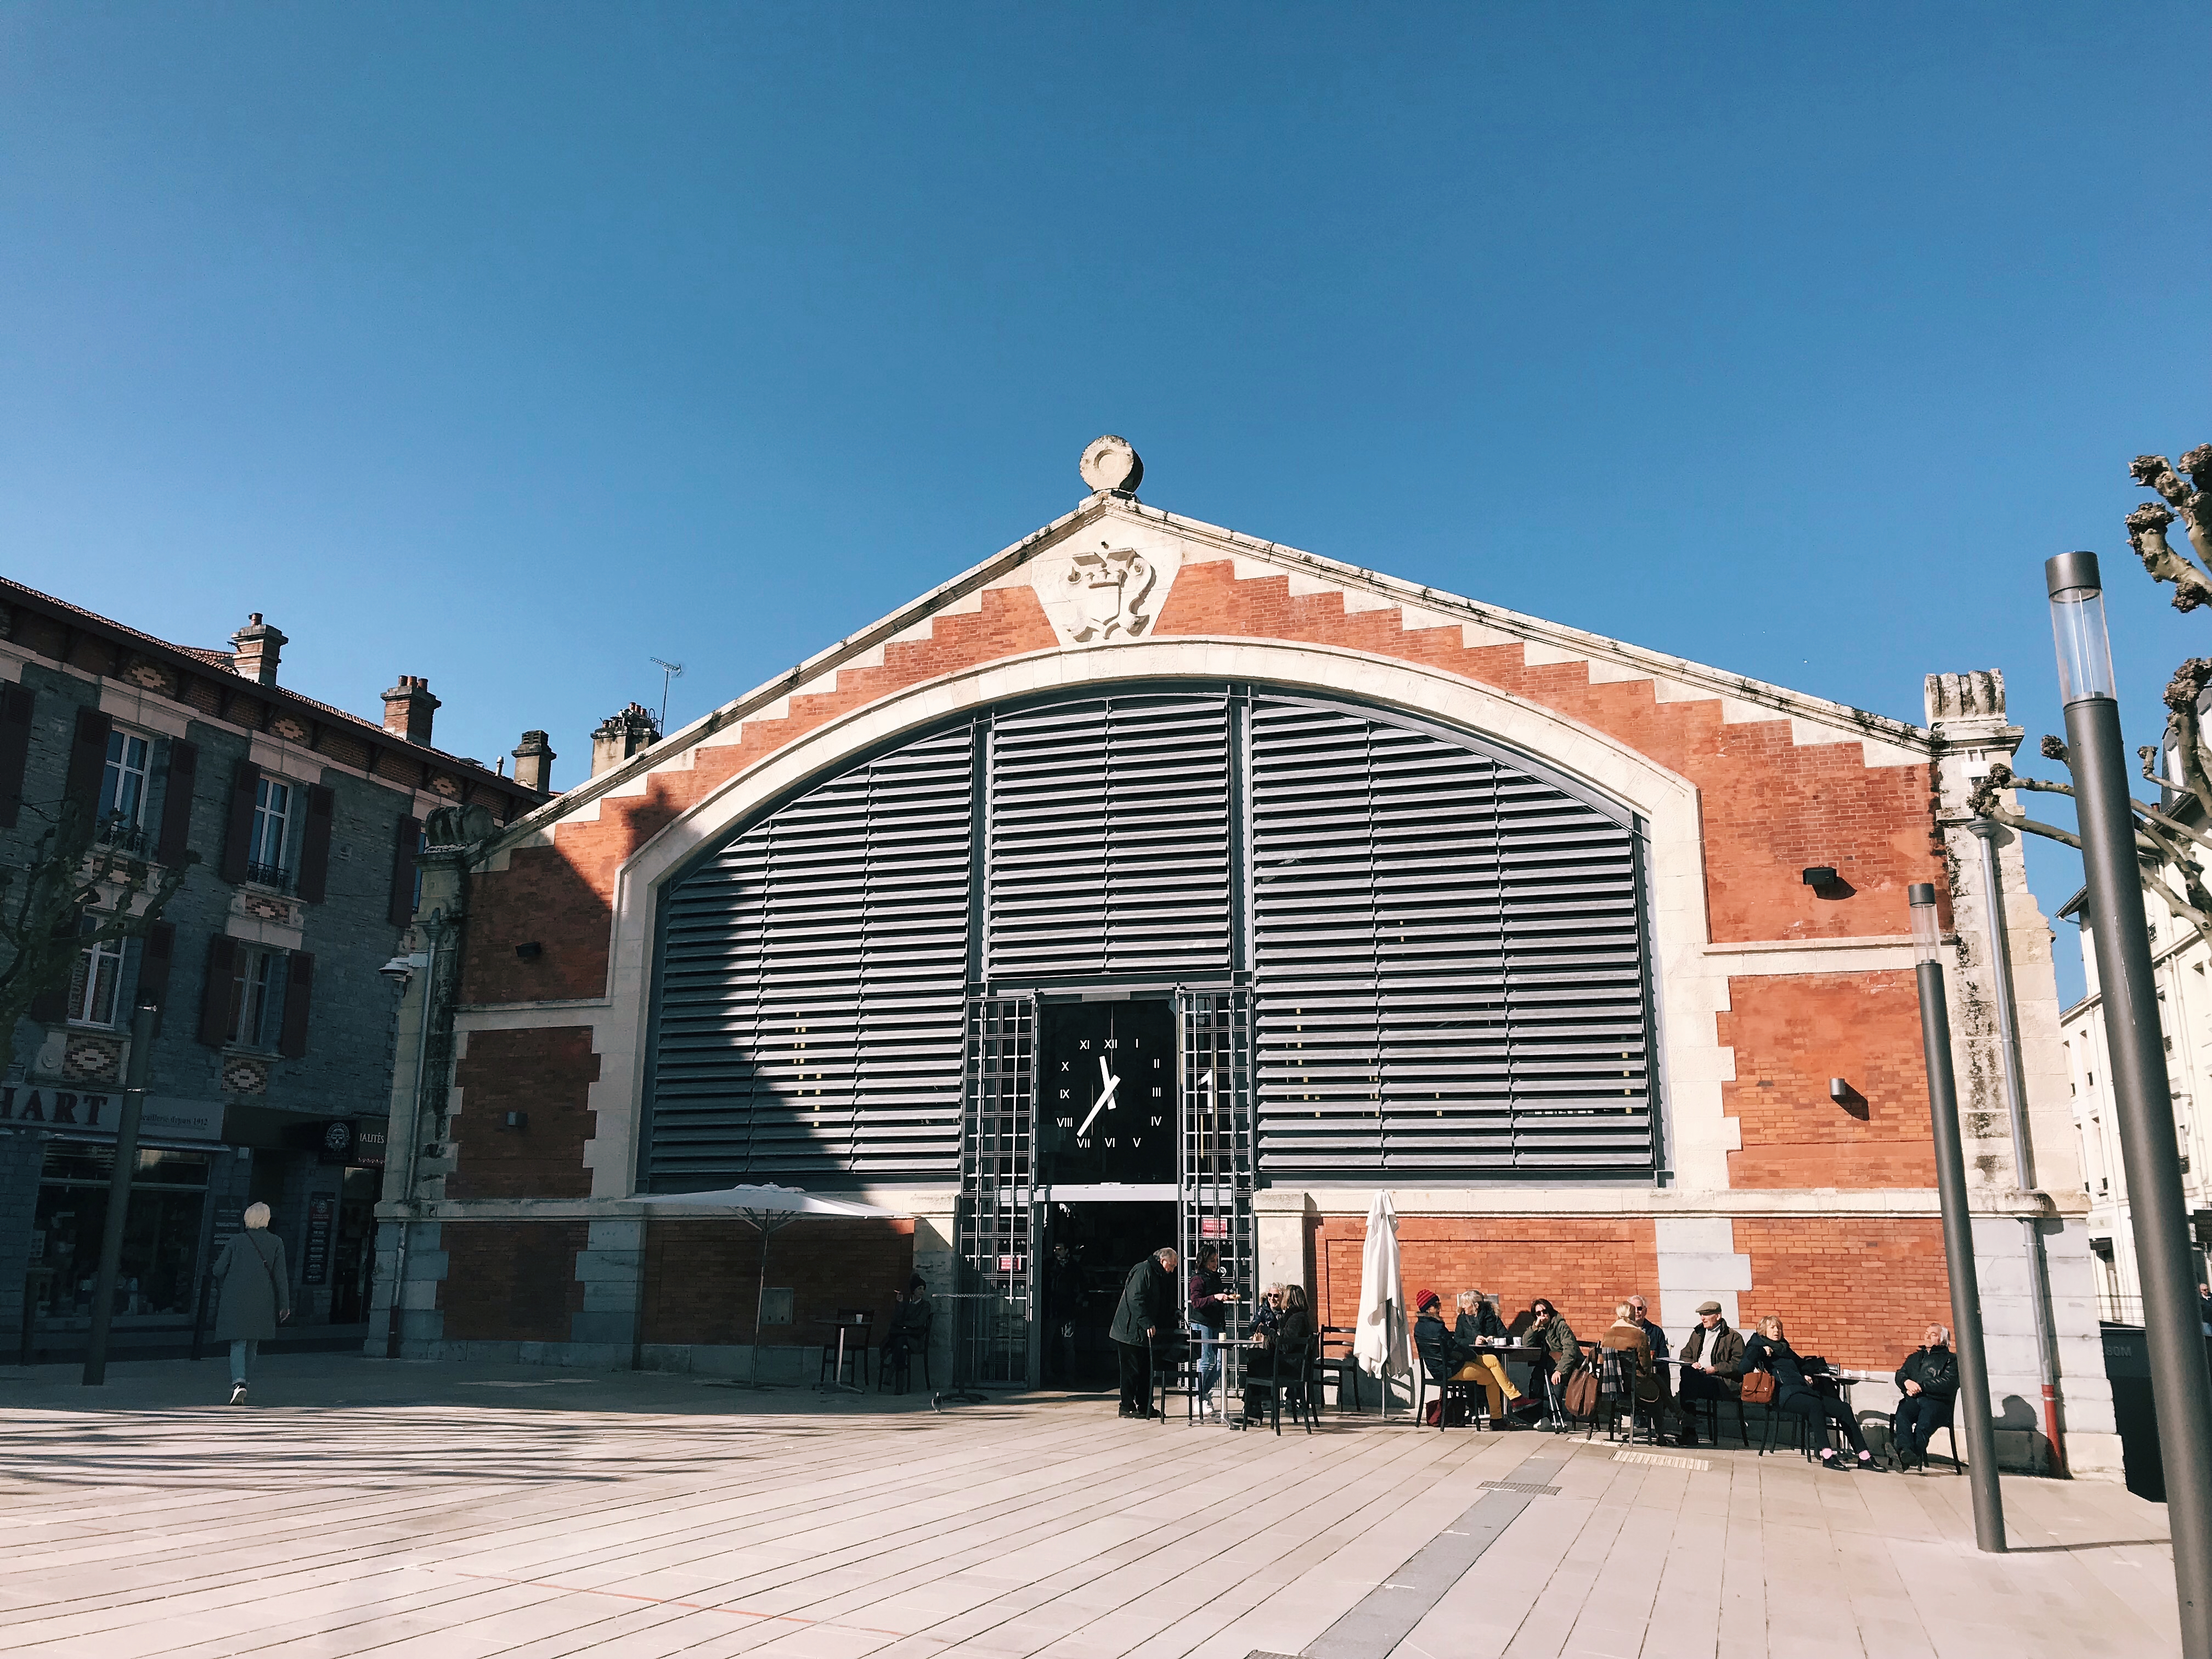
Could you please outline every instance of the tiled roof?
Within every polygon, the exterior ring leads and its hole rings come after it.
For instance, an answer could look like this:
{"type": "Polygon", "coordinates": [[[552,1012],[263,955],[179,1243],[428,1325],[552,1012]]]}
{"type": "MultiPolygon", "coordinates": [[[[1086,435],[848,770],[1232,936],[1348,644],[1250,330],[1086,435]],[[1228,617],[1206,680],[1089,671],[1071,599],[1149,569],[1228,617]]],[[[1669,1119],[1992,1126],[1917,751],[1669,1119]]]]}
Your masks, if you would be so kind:
{"type": "MultiPolygon", "coordinates": [[[[282,686],[251,683],[256,694],[312,713],[325,723],[350,726],[389,753],[428,759],[477,784],[491,786],[515,800],[522,811],[546,799],[472,760],[395,737],[379,723],[282,686]]],[[[235,676],[235,656],[232,651],[175,644],[5,578],[0,578],[0,600],[27,603],[60,613],[90,630],[121,637],[148,655],[182,658],[198,666],[235,676]]]]}

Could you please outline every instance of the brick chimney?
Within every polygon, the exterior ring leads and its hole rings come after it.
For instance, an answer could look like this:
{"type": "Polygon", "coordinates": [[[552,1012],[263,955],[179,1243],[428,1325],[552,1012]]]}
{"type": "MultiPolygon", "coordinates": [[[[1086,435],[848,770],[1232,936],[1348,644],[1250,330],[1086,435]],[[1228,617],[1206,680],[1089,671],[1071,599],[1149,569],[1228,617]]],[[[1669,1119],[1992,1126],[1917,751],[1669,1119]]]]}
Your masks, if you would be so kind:
{"type": "Polygon", "coordinates": [[[558,757],[550,747],[548,732],[541,730],[525,731],[517,747],[511,752],[516,763],[514,779],[520,787],[542,793],[551,793],[550,782],[551,763],[558,757]]]}
{"type": "Polygon", "coordinates": [[[660,735],[653,712],[634,702],[601,724],[592,733],[592,775],[596,776],[618,765],[658,740],[660,735]]]}
{"type": "Polygon", "coordinates": [[[384,730],[416,744],[428,746],[431,743],[434,714],[441,703],[429,691],[427,678],[401,674],[396,686],[381,693],[385,705],[384,730]]]}
{"type": "Polygon", "coordinates": [[[281,650],[289,640],[280,630],[265,623],[262,613],[250,613],[248,623],[230,637],[234,648],[234,670],[242,677],[266,686],[276,684],[281,650]]]}

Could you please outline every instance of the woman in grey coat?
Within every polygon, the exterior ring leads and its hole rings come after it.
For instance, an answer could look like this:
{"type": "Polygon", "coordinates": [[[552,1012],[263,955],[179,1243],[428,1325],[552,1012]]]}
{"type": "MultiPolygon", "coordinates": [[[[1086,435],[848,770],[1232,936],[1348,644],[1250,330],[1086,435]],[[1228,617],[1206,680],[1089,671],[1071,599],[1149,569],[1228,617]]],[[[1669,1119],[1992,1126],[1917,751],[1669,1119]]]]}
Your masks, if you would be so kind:
{"type": "Polygon", "coordinates": [[[273,1339],[276,1324],[289,1317],[289,1275],[283,1242],[268,1231],[271,1212],[265,1203],[255,1202],[243,1212],[245,1231],[231,1238],[211,1269],[222,1289],[216,1335],[230,1342],[233,1389],[228,1404],[241,1405],[246,1401],[248,1370],[260,1340],[273,1339]]]}

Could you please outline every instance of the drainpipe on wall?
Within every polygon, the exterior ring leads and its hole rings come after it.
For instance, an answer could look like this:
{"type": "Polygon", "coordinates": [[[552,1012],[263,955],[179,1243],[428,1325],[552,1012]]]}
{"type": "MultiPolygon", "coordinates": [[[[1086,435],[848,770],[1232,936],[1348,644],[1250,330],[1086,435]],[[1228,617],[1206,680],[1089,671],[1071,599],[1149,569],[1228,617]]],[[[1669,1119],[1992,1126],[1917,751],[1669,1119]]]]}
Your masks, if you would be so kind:
{"type": "MultiPolygon", "coordinates": [[[[1999,865],[1999,838],[2008,833],[1993,821],[1977,817],[1969,827],[1980,842],[1984,896],[1988,921],[2003,1081],[2017,1181],[2022,1190],[2030,1190],[2032,1180],[2024,1087],[1999,865]]],[[[2063,1476],[2067,1470],[2059,1419],[2056,1358],[2045,1252],[2038,1223],[2033,1217],[2020,1218],[2027,1267],[2045,1432],[2053,1462],[2052,1474],[2063,1476]]]]}

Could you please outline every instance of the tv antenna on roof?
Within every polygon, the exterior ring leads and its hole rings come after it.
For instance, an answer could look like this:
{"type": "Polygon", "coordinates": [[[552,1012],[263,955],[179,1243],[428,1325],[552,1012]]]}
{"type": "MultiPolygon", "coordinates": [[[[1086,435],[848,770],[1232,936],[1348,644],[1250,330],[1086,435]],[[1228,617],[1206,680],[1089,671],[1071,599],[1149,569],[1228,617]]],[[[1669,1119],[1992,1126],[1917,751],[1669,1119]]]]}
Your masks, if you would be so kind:
{"type": "Polygon", "coordinates": [[[681,677],[684,672],[684,665],[653,657],[648,659],[664,672],[664,684],[659,714],[659,736],[666,736],[665,726],[669,685],[674,678],[681,677]]]}

